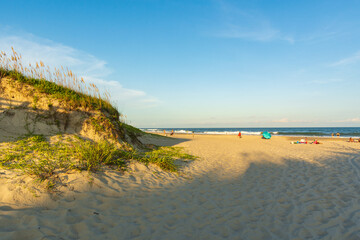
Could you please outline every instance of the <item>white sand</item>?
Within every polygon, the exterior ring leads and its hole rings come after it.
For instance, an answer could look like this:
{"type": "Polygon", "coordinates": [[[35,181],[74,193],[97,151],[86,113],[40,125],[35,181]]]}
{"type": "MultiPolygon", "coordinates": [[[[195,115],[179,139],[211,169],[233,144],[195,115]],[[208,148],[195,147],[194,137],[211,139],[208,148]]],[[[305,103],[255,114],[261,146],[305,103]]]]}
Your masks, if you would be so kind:
{"type": "Polygon", "coordinates": [[[160,171],[154,167],[147,168],[139,164],[133,165],[133,172],[124,174],[114,171],[109,171],[93,175],[94,179],[91,186],[88,182],[92,180],[80,173],[61,176],[62,181],[68,184],[67,188],[61,189],[63,193],[53,194],[51,199],[49,194],[40,194],[34,198],[22,181],[30,184],[26,177],[12,177],[14,173],[0,169],[0,239],[360,239],[360,143],[349,143],[342,141],[327,141],[320,145],[291,145],[289,139],[282,137],[275,137],[269,141],[247,136],[241,139],[234,136],[189,136],[177,136],[182,139],[165,140],[158,138],[154,141],[158,144],[169,144],[186,147],[187,151],[202,158],[183,167],[181,175],[160,171]]]}

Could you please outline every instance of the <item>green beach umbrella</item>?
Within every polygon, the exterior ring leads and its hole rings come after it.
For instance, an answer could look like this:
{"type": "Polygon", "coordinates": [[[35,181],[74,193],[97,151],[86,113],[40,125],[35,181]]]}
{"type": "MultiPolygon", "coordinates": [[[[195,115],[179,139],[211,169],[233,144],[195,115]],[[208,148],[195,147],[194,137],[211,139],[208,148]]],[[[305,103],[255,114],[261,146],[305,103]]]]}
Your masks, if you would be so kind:
{"type": "Polygon", "coordinates": [[[262,136],[266,139],[270,139],[271,138],[271,134],[269,132],[265,131],[266,132],[263,132],[262,136]]]}

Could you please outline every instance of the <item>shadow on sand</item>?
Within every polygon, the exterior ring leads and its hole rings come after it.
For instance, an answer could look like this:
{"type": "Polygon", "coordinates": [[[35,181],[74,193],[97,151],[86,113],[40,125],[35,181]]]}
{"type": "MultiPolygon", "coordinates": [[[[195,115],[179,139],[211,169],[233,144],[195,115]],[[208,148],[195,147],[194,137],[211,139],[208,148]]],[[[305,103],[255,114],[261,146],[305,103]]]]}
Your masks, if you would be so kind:
{"type": "Polygon", "coordinates": [[[170,174],[165,176],[166,181],[162,182],[162,176],[155,176],[147,181],[142,180],[141,174],[123,175],[119,173],[111,175],[104,174],[98,178],[103,186],[110,186],[94,191],[74,194],[74,200],[60,199],[55,207],[50,209],[42,208],[29,208],[17,209],[4,205],[0,206],[0,235],[13,239],[24,236],[47,239],[102,239],[106,238],[129,239],[304,239],[360,239],[360,205],[359,170],[360,158],[358,152],[353,154],[337,152],[333,159],[325,158],[310,162],[299,159],[278,159],[276,164],[271,156],[258,153],[240,155],[239,160],[251,161],[245,172],[237,175],[224,173],[218,170],[195,176],[190,180],[170,174]]]}
{"type": "Polygon", "coordinates": [[[141,137],[140,136],[140,141],[141,141],[145,144],[153,144],[159,146],[173,146],[179,144],[183,142],[191,141],[192,139],[173,137],[164,136],[155,134],[149,134],[149,133],[145,135],[141,137]]]}

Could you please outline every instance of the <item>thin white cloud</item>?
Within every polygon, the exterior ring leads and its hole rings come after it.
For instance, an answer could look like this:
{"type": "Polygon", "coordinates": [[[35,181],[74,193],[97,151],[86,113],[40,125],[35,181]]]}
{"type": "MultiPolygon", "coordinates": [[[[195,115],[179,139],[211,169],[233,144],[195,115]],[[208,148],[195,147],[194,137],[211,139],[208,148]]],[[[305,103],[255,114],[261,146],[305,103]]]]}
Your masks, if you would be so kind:
{"type": "Polygon", "coordinates": [[[276,123],[312,123],[313,121],[297,120],[291,120],[287,118],[283,118],[278,120],[274,120],[271,122],[276,123]]]}
{"type": "Polygon", "coordinates": [[[282,123],[286,123],[290,122],[288,118],[281,118],[283,119],[275,120],[272,122],[282,123]]]}
{"type": "Polygon", "coordinates": [[[360,118],[350,118],[352,119],[348,119],[335,121],[333,122],[344,123],[356,123],[360,122],[360,118]]]}
{"type": "Polygon", "coordinates": [[[330,66],[335,67],[340,66],[344,66],[356,63],[356,62],[360,61],[360,51],[357,52],[351,56],[340,60],[331,64],[330,65],[330,66]]]}
{"type": "Polygon", "coordinates": [[[225,29],[220,31],[216,34],[217,37],[230,38],[236,38],[256,41],[265,42],[277,40],[288,42],[292,44],[296,41],[291,36],[287,36],[283,35],[280,31],[272,27],[267,24],[259,24],[259,26],[252,27],[252,28],[241,25],[229,24],[223,28],[225,29]]]}
{"type": "Polygon", "coordinates": [[[30,34],[23,34],[19,35],[15,34],[4,34],[0,34],[0,50],[11,54],[11,47],[14,47],[15,50],[22,55],[22,60],[24,64],[39,62],[40,60],[52,68],[56,67],[59,68],[60,66],[67,67],[80,77],[84,77],[85,81],[95,83],[100,90],[107,91],[110,93],[112,101],[120,106],[126,105],[128,107],[152,107],[156,105],[160,102],[157,98],[147,95],[144,91],[125,88],[118,82],[113,80],[109,80],[108,77],[112,71],[107,66],[106,61],[99,59],[88,53],[45,39],[40,38],[30,34]]]}
{"type": "Polygon", "coordinates": [[[342,79],[327,79],[323,80],[315,80],[307,82],[310,84],[324,84],[337,83],[344,82],[344,80],[342,79]]]}
{"type": "Polygon", "coordinates": [[[98,72],[102,75],[109,73],[109,69],[106,68],[106,62],[95,57],[89,54],[64,45],[60,44],[44,39],[38,38],[30,34],[22,36],[13,35],[7,36],[0,36],[0,45],[1,49],[7,52],[11,52],[11,47],[14,47],[16,51],[22,55],[22,59],[24,63],[33,63],[40,60],[44,61],[48,65],[52,67],[58,67],[62,65],[69,67],[75,71],[83,71],[91,73],[89,74],[94,74],[98,72]]]}
{"type": "Polygon", "coordinates": [[[295,39],[291,36],[283,34],[280,30],[274,28],[268,19],[257,12],[249,10],[250,11],[245,11],[227,2],[222,0],[218,0],[219,9],[221,16],[220,22],[220,26],[221,30],[216,31],[215,36],[225,38],[234,38],[245,39],[255,41],[264,41],[262,42],[277,40],[286,41],[290,43],[294,43],[295,39]]]}
{"type": "Polygon", "coordinates": [[[219,37],[230,38],[237,38],[253,40],[258,41],[269,41],[275,39],[279,33],[277,30],[268,27],[260,29],[245,29],[241,26],[233,24],[229,24],[226,28],[225,30],[219,31],[218,35],[219,37]]]}
{"type": "Polygon", "coordinates": [[[334,39],[342,35],[343,33],[339,31],[335,31],[328,28],[324,28],[326,29],[321,29],[314,32],[308,34],[304,36],[301,36],[297,37],[297,42],[304,42],[308,43],[313,44],[319,43],[331,40],[332,39],[334,39]]]}
{"type": "Polygon", "coordinates": [[[124,88],[119,82],[115,81],[107,81],[99,78],[95,78],[86,76],[84,76],[84,80],[88,82],[94,83],[102,91],[106,91],[110,93],[111,99],[114,103],[121,105],[119,106],[135,107],[139,109],[147,108],[156,107],[160,102],[156,97],[149,96],[143,91],[131,89],[124,88]]]}

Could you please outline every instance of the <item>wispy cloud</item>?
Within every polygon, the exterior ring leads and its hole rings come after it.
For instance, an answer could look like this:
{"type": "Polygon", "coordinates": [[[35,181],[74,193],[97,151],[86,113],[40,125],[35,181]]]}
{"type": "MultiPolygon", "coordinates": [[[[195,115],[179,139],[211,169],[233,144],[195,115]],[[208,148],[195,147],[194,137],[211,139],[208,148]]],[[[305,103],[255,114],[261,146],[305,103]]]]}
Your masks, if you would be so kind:
{"type": "Polygon", "coordinates": [[[274,120],[271,122],[276,123],[312,123],[313,121],[297,120],[291,120],[287,118],[283,118],[278,120],[274,120]]]}
{"type": "Polygon", "coordinates": [[[216,37],[225,38],[233,38],[244,39],[253,41],[266,42],[278,40],[283,41],[285,41],[292,44],[295,42],[294,38],[290,36],[286,36],[282,35],[280,31],[271,27],[266,27],[252,28],[244,27],[240,25],[232,24],[227,24],[227,26],[225,26],[223,30],[218,31],[215,35],[216,37]]]}
{"type": "Polygon", "coordinates": [[[316,31],[306,34],[304,35],[306,36],[301,36],[297,37],[297,42],[304,42],[312,44],[315,44],[328,41],[336,38],[344,34],[343,32],[336,30],[334,30],[327,28],[323,29],[317,30],[316,31]]]}
{"type": "Polygon", "coordinates": [[[253,40],[258,41],[270,41],[277,38],[280,31],[267,27],[259,29],[247,29],[242,26],[234,24],[228,24],[225,28],[225,29],[218,32],[217,36],[227,38],[237,38],[253,40]]]}
{"type": "Polygon", "coordinates": [[[330,66],[335,67],[340,66],[344,66],[356,63],[359,61],[360,61],[360,51],[357,52],[351,56],[340,60],[330,64],[330,66]]]}
{"type": "Polygon", "coordinates": [[[110,92],[112,101],[122,106],[124,105],[133,107],[142,108],[155,107],[161,102],[157,98],[149,96],[143,91],[125,88],[117,81],[111,81],[98,78],[90,76],[84,76],[85,81],[93,83],[98,86],[100,90],[110,92]]]}
{"type": "Polygon", "coordinates": [[[360,118],[350,118],[352,119],[348,119],[335,121],[333,122],[344,123],[356,123],[360,122],[360,118]]]}
{"type": "Polygon", "coordinates": [[[245,39],[255,41],[263,41],[263,42],[276,40],[280,40],[285,41],[290,43],[294,43],[294,39],[292,36],[284,34],[279,30],[272,26],[272,25],[268,19],[257,12],[249,10],[245,11],[222,0],[217,1],[219,8],[221,14],[220,25],[221,30],[216,31],[215,36],[225,38],[234,38],[245,39]]]}
{"type": "Polygon", "coordinates": [[[109,75],[113,71],[107,67],[106,61],[99,59],[88,53],[45,39],[37,37],[31,34],[25,33],[27,34],[0,34],[0,50],[10,53],[12,47],[21,54],[24,64],[33,63],[40,60],[51,67],[58,67],[62,66],[67,67],[79,76],[84,78],[86,81],[94,83],[98,86],[100,90],[107,90],[110,94],[113,101],[120,106],[126,105],[128,107],[152,107],[156,105],[160,102],[157,98],[147,95],[144,91],[125,88],[119,82],[109,79],[109,75]]]}
{"type": "Polygon", "coordinates": [[[344,82],[344,80],[342,79],[325,79],[323,80],[314,80],[307,82],[310,84],[326,84],[337,83],[344,82]]]}

